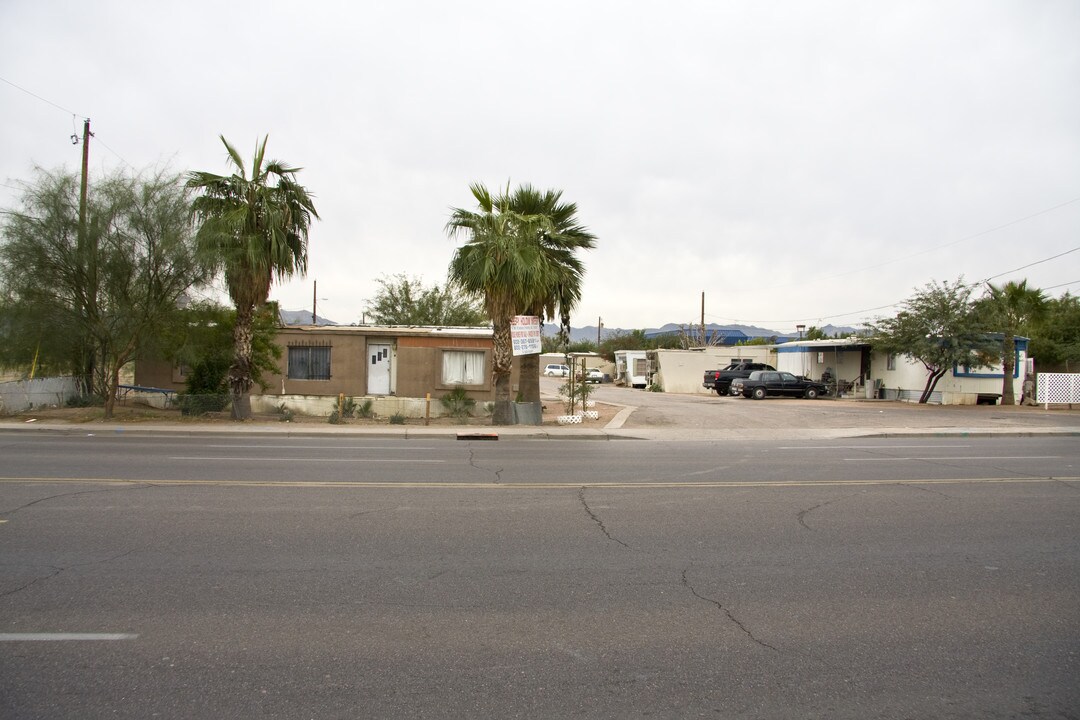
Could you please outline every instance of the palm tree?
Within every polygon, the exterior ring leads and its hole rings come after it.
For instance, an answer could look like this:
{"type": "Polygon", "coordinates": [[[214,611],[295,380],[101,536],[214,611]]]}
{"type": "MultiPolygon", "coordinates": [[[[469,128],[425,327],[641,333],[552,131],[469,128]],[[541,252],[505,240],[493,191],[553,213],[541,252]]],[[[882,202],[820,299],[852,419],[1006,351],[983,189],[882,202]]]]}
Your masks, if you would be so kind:
{"type": "MultiPolygon", "coordinates": [[[[568,339],[571,312],[580,300],[585,267],[576,254],[577,249],[591,249],[595,247],[595,236],[578,222],[576,204],[561,202],[562,191],[548,190],[543,193],[527,184],[518,188],[510,199],[511,206],[517,213],[547,218],[535,239],[548,267],[550,284],[539,292],[526,309],[525,314],[539,316],[541,320],[558,318],[560,322],[560,345],[565,349],[568,339]]],[[[520,358],[520,382],[522,401],[539,403],[539,355],[525,355],[520,358]]]]}
{"type": "Polygon", "coordinates": [[[267,302],[272,281],[306,274],[308,231],[312,218],[318,218],[310,193],[294,179],[300,169],[276,160],[265,160],[266,136],[256,147],[249,174],[239,153],[221,136],[235,173],[226,177],[200,171],[189,173],[187,186],[202,193],[193,202],[194,215],[201,225],[196,236],[200,250],[223,273],[229,295],[236,308],[233,363],[228,375],[232,397],[232,417],[236,420],[250,419],[251,414],[249,391],[252,385],[252,326],[257,309],[267,302]]]}
{"type": "MultiPolygon", "coordinates": [[[[452,237],[462,231],[469,235],[468,241],[456,251],[449,268],[449,278],[462,289],[483,298],[484,308],[493,322],[495,401],[493,424],[504,425],[513,423],[510,402],[510,376],[513,360],[510,330],[511,317],[527,312],[550,311],[557,307],[568,309],[580,295],[580,279],[583,269],[572,253],[576,246],[591,247],[592,237],[575,222],[576,205],[559,203],[561,192],[541,193],[528,186],[494,195],[483,184],[472,184],[470,189],[478,205],[478,212],[454,208],[445,230],[452,237]]],[[[533,369],[538,389],[538,358],[534,358],[533,369]]]]}
{"type": "Polygon", "coordinates": [[[1036,288],[1028,288],[1026,279],[1018,283],[1011,281],[999,287],[987,282],[987,294],[983,301],[984,307],[988,312],[990,321],[1000,329],[1004,336],[1002,346],[1003,380],[1002,405],[1015,405],[1015,397],[1013,381],[1016,359],[1015,336],[1022,331],[1027,323],[1041,319],[1046,314],[1047,300],[1042,291],[1036,288]]]}

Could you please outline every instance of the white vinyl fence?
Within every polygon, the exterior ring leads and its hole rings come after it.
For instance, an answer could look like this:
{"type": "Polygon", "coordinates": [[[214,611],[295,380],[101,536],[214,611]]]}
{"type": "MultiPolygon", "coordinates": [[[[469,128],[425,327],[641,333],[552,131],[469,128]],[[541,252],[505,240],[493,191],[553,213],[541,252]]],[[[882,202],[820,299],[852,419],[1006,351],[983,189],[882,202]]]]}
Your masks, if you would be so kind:
{"type": "Polygon", "coordinates": [[[1036,402],[1039,404],[1080,403],[1080,373],[1040,373],[1037,375],[1036,402]]]}
{"type": "Polygon", "coordinates": [[[75,377],[53,377],[0,383],[0,414],[15,414],[35,407],[48,406],[64,406],[69,399],[79,395],[78,385],[75,377]]]}

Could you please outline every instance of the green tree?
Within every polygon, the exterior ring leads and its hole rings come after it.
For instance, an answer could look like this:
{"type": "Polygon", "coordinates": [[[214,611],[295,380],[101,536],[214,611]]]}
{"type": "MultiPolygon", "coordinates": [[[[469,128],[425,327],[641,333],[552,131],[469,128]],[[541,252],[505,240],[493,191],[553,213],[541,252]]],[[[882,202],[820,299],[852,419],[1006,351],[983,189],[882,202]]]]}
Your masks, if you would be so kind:
{"type": "MultiPolygon", "coordinates": [[[[148,347],[146,352],[149,356],[160,358],[187,369],[186,392],[194,394],[206,393],[223,394],[227,402],[229,392],[228,373],[233,358],[233,336],[236,313],[234,309],[211,302],[198,302],[186,307],[164,326],[154,345],[148,347]]],[[[278,316],[278,303],[270,301],[260,308],[254,317],[252,343],[252,378],[254,383],[266,390],[263,373],[273,374],[279,372],[278,361],[283,353],[280,346],[273,341],[280,323],[278,316]]]]}
{"type": "Polygon", "coordinates": [[[921,362],[927,370],[927,380],[919,401],[924,404],[928,401],[940,378],[955,367],[979,368],[989,366],[997,353],[994,341],[988,334],[971,299],[972,289],[960,278],[954,283],[932,281],[901,304],[903,309],[894,317],[879,320],[869,324],[871,344],[875,350],[888,353],[904,354],[921,362]]]}
{"type": "Polygon", "coordinates": [[[190,172],[187,185],[200,193],[194,202],[194,214],[200,225],[197,237],[201,251],[224,276],[227,289],[236,311],[233,340],[234,354],[229,373],[233,420],[246,420],[251,416],[249,391],[253,383],[252,352],[252,327],[257,310],[266,303],[272,282],[306,274],[309,227],[313,218],[318,219],[311,194],[295,180],[300,169],[265,157],[266,138],[257,144],[249,174],[240,154],[222,137],[234,174],[224,176],[203,172],[190,172]]]}
{"type": "MultiPolygon", "coordinates": [[[[595,236],[577,220],[577,204],[562,202],[562,191],[552,190],[541,191],[525,183],[510,196],[510,206],[513,211],[523,216],[544,218],[539,228],[534,231],[548,270],[547,287],[542,287],[525,308],[524,314],[540,317],[541,321],[559,319],[558,337],[566,348],[564,352],[571,352],[569,345],[570,316],[581,297],[585,268],[576,251],[595,248],[595,236]]],[[[539,354],[522,355],[519,362],[521,395],[524,402],[540,403],[539,374],[539,354]]],[[[591,352],[596,346],[589,343],[591,352]]]]}
{"type": "Polygon", "coordinates": [[[38,171],[35,180],[23,185],[22,210],[7,215],[0,252],[0,324],[4,361],[8,364],[43,367],[80,376],[86,391],[103,398],[106,418],[112,417],[121,368],[143,348],[177,307],[186,290],[207,280],[207,269],[199,262],[189,221],[190,201],[180,178],[162,171],[140,175],[114,174],[91,184],[88,194],[86,232],[79,240],[79,179],[71,173],[38,171]]]}
{"type": "Polygon", "coordinates": [[[827,334],[821,329],[815,326],[810,326],[806,331],[804,339],[809,341],[816,340],[824,340],[829,339],[827,334]]]}
{"type": "Polygon", "coordinates": [[[978,303],[980,310],[985,313],[984,320],[989,328],[1003,334],[1001,353],[1003,373],[1002,405],[1016,405],[1014,391],[1014,376],[1016,360],[1015,336],[1023,333],[1030,325],[1043,319],[1047,310],[1047,301],[1042,291],[1036,288],[1028,288],[1026,279],[1018,283],[1010,281],[998,287],[988,282],[986,295],[978,303]]]}
{"type": "MultiPolygon", "coordinates": [[[[514,316],[537,308],[568,307],[573,299],[565,264],[568,251],[553,250],[560,232],[556,219],[545,213],[543,205],[526,202],[507,191],[494,196],[483,184],[472,184],[470,189],[478,205],[477,211],[454,208],[446,227],[448,235],[466,234],[469,240],[456,250],[450,264],[449,277],[461,289],[482,298],[486,312],[492,320],[494,351],[493,371],[496,396],[492,417],[493,425],[505,425],[513,422],[510,401],[510,376],[513,360],[509,321],[514,316]]],[[[569,205],[569,217],[576,215],[576,207],[569,205]]]]}
{"type": "Polygon", "coordinates": [[[637,329],[629,331],[617,331],[607,334],[601,342],[598,352],[608,360],[613,362],[615,358],[615,351],[622,350],[633,350],[654,349],[655,344],[645,337],[645,330],[637,329]]]}
{"type": "Polygon", "coordinates": [[[1067,292],[1060,297],[1048,300],[1046,312],[1042,318],[1031,324],[1029,354],[1034,359],[1041,370],[1055,370],[1068,372],[1080,365],[1080,297],[1074,296],[1067,292]]]}
{"type": "Polygon", "coordinates": [[[487,325],[488,319],[476,298],[464,293],[449,282],[444,286],[425,286],[420,278],[407,276],[400,273],[391,277],[384,276],[376,280],[380,287],[374,298],[368,301],[366,315],[373,323],[389,325],[442,326],[456,326],[461,327],[487,325]]]}

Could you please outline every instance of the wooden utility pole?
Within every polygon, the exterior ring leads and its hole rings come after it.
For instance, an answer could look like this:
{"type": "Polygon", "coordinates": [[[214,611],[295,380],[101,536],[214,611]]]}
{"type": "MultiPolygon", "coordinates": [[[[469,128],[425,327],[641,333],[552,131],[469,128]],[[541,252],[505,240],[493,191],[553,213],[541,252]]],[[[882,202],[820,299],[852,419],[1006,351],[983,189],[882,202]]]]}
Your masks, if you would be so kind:
{"type": "MultiPolygon", "coordinates": [[[[97,302],[97,263],[96,250],[90,249],[87,226],[89,140],[92,135],[90,131],[90,119],[85,117],[84,122],[79,213],[79,220],[77,232],[78,263],[83,273],[82,290],[82,311],[86,319],[92,322],[96,320],[97,302]]],[[[81,366],[79,370],[84,387],[82,391],[88,395],[93,392],[95,368],[95,351],[87,329],[81,366]]]]}
{"type": "Polygon", "coordinates": [[[86,239],[86,231],[85,226],[86,222],[87,200],[88,176],[89,144],[89,138],[91,137],[90,126],[90,119],[85,117],[84,124],[82,158],[82,168],[80,198],[79,223],[79,237],[80,243],[84,243],[86,239]]]}
{"type": "Polygon", "coordinates": [[[705,293],[703,290],[701,296],[701,314],[700,318],[701,330],[701,342],[703,347],[707,346],[705,330],[705,293]]]}
{"type": "Polygon", "coordinates": [[[313,280],[313,300],[312,321],[312,325],[317,325],[316,305],[317,303],[317,280],[313,280]]]}

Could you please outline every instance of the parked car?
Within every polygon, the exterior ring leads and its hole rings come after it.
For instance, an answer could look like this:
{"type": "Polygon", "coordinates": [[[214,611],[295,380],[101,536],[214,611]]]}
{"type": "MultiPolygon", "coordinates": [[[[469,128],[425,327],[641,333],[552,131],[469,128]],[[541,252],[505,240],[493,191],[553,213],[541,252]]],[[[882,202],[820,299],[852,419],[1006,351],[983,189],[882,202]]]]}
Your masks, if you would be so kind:
{"type": "Polygon", "coordinates": [[[753,371],[747,379],[741,381],[741,393],[744,397],[756,399],[763,399],[767,396],[779,396],[802,397],[813,399],[827,393],[828,388],[823,383],[787,372],[779,371],[753,371]]]}
{"type": "Polygon", "coordinates": [[[718,395],[723,396],[729,393],[736,394],[732,389],[732,383],[737,379],[745,379],[755,370],[776,370],[771,365],[744,360],[731,363],[721,370],[711,370],[704,373],[703,386],[708,389],[714,390],[718,395]]]}
{"type": "Polygon", "coordinates": [[[585,381],[591,383],[599,383],[603,382],[603,373],[597,368],[591,368],[586,372],[585,381]]]}
{"type": "Polygon", "coordinates": [[[550,377],[555,376],[564,377],[568,377],[570,373],[568,365],[558,364],[547,364],[544,370],[544,375],[550,377]]]}

